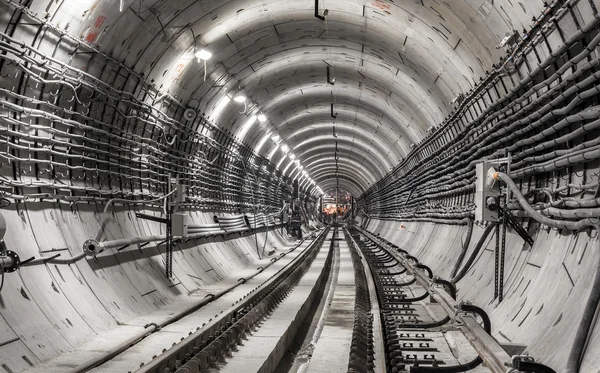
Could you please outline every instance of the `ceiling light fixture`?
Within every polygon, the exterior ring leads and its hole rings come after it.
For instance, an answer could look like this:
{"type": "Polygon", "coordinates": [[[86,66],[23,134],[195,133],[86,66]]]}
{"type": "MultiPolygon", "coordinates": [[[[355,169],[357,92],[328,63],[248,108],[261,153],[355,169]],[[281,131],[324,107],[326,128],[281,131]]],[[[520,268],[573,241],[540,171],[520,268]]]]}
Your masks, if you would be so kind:
{"type": "Polygon", "coordinates": [[[195,52],[194,54],[197,59],[198,63],[200,63],[200,61],[203,61],[204,67],[204,81],[206,81],[207,71],[207,60],[208,60],[212,57],[212,53],[204,49],[195,52]]]}
{"type": "Polygon", "coordinates": [[[197,40],[196,36],[192,27],[188,26],[192,34],[193,40],[193,47],[194,55],[197,59],[198,64],[202,59],[204,66],[204,81],[206,81],[207,73],[207,60],[208,60],[212,57],[212,53],[205,49],[198,50],[197,47],[197,40]]]}
{"type": "Polygon", "coordinates": [[[212,53],[204,49],[201,49],[195,53],[195,55],[198,60],[198,61],[203,60],[205,61],[210,59],[212,57],[212,53]]]}
{"type": "Polygon", "coordinates": [[[294,160],[295,159],[295,155],[292,153],[289,154],[290,159],[294,160]]]}
{"type": "Polygon", "coordinates": [[[271,139],[276,143],[278,143],[281,139],[282,138],[278,135],[277,134],[273,135],[271,139]]]}
{"type": "Polygon", "coordinates": [[[262,123],[266,122],[267,118],[266,117],[263,113],[260,113],[257,117],[260,123],[262,123]]]}
{"type": "Polygon", "coordinates": [[[283,152],[286,153],[290,150],[288,145],[284,144],[283,143],[282,147],[281,147],[283,152]]]}
{"type": "Polygon", "coordinates": [[[244,105],[244,111],[239,113],[242,114],[246,114],[248,108],[247,107],[247,97],[240,92],[235,96],[234,97],[234,101],[238,103],[243,103],[244,105]]]}

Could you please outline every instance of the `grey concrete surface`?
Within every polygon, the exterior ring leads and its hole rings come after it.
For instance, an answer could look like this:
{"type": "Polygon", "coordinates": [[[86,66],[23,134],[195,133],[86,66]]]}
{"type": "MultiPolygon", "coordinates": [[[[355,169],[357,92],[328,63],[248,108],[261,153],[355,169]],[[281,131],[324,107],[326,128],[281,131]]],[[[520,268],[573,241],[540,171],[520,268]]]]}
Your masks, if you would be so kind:
{"type": "Polygon", "coordinates": [[[326,241],[311,266],[292,291],[287,297],[261,325],[259,329],[250,336],[239,349],[219,370],[223,373],[235,373],[239,372],[256,373],[267,373],[274,372],[286,350],[290,347],[297,331],[308,313],[317,290],[317,286],[320,282],[328,280],[324,277],[325,269],[325,263],[330,250],[328,238],[330,240],[333,232],[329,232],[326,241]]]}
{"type": "MultiPolygon", "coordinates": [[[[283,181],[270,174],[261,189],[266,196],[280,195],[294,177],[309,183],[295,161],[326,191],[338,186],[357,197],[401,162],[452,112],[451,100],[473,88],[507,50],[496,47],[508,32],[527,30],[546,7],[543,0],[395,0],[322,0],[321,11],[328,9],[327,23],[314,18],[314,2],[303,0],[0,0],[0,30],[3,49],[10,39],[15,50],[0,53],[0,185],[6,229],[4,244],[24,259],[59,254],[63,259],[79,254],[83,243],[98,232],[106,199],[124,195],[133,198],[162,195],[165,178],[189,171],[187,176],[197,195],[190,213],[194,223],[212,223],[214,215],[236,214],[269,204],[249,198],[250,172],[238,172],[243,163],[228,161],[241,151],[237,139],[257,154],[242,159],[263,159],[289,180],[283,181]],[[189,107],[232,135],[226,152],[210,160],[185,140],[166,136],[183,128],[213,141],[221,135],[182,116],[189,107]],[[67,75],[109,91],[109,96],[66,81],[67,75]],[[193,54],[203,47],[214,54],[205,66],[193,54]],[[246,110],[231,99],[240,92],[248,97],[246,110]],[[218,177],[207,171],[222,161],[226,168],[218,177]],[[326,65],[333,65],[335,86],[326,81],[326,65]],[[32,64],[31,59],[40,60],[51,71],[32,64]],[[202,205],[219,198],[220,207],[202,205]],[[235,205],[232,195],[248,198],[235,205]],[[267,116],[263,124],[257,118],[259,112],[267,116]],[[27,109],[10,109],[10,105],[24,105],[27,109]]],[[[47,264],[25,267],[4,277],[0,300],[0,372],[59,371],[134,333],[142,325],[176,311],[211,289],[216,289],[261,264],[253,236],[226,240],[216,237],[176,245],[173,278],[164,277],[165,245],[112,249],[69,265],[47,264]]],[[[484,306],[492,318],[494,336],[500,341],[525,343],[526,351],[559,370],[563,367],[597,265],[597,236],[539,229],[532,248],[524,247],[519,237],[510,231],[507,246],[506,300],[500,304],[492,302],[493,244],[489,242],[459,287],[459,298],[484,306]]],[[[368,228],[401,245],[443,277],[448,275],[459,251],[465,228],[429,223],[406,223],[372,220],[368,228]]],[[[532,67],[563,45],[565,39],[597,21],[600,0],[580,0],[570,2],[569,17],[559,20],[563,31],[550,34],[534,52],[525,57],[532,67]]],[[[135,212],[161,215],[161,206],[118,207],[113,210],[102,240],[165,234],[162,224],[135,218],[135,212]]],[[[165,330],[122,357],[98,371],[115,371],[149,358],[165,346],[208,316],[201,315],[165,330]]],[[[600,330],[594,330],[581,371],[596,373],[600,364],[600,330]]],[[[597,182],[596,162],[567,172],[569,182],[597,182]]],[[[274,231],[257,237],[268,249],[282,250],[292,243],[274,231]]],[[[510,91],[526,72],[525,66],[500,78],[510,91]]],[[[335,307],[345,308],[341,290],[335,307]]],[[[545,178],[534,182],[548,186],[555,181],[545,178]]],[[[481,236],[482,227],[475,227],[473,242],[481,236]]],[[[275,211],[283,201],[267,206],[275,211]]]]}
{"type": "MultiPolygon", "coordinates": [[[[316,343],[306,371],[310,373],[328,372],[332,373],[339,372],[347,372],[354,321],[355,286],[353,265],[348,245],[344,240],[335,242],[339,252],[339,271],[333,283],[334,294],[331,303],[325,312],[325,325],[316,343]]],[[[345,236],[340,234],[341,239],[345,236]]]]}
{"type": "MultiPolygon", "coordinates": [[[[208,324],[209,320],[215,320],[223,316],[222,312],[227,310],[239,299],[255,289],[289,263],[306,248],[310,241],[305,241],[297,250],[285,256],[260,274],[218,299],[212,302],[174,324],[168,326],[150,335],[134,346],[110,361],[97,368],[90,370],[94,372],[119,372],[134,371],[143,363],[149,362],[153,356],[160,354],[162,350],[171,348],[172,344],[179,342],[182,337],[186,337],[204,324],[208,324]]],[[[252,267],[242,269],[216,283],[205,286],[198,290],[153,312],[130,320],[112,329],[107,333],[102,333],[80,346],[65,353],[60,356],[34,368],[33,371],[64,372],[66,368],[74,367],[83,362],[95,358],[114,345],[121,343],[142,330],[144,325],[154,322],[158,323],[194,302],[201,300],[208,294],[222,289],[236,282],[239,278],[248,276],[254,273],[256,267],[267,264],[271,258],[251,262],[252,267]]]]}

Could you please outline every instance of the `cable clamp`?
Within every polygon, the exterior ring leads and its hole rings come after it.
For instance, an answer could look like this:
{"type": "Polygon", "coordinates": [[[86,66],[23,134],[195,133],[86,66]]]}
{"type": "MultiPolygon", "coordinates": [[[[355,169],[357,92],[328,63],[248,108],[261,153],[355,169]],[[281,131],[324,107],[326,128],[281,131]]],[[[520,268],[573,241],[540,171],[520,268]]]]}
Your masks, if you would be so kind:
{"type": "Polygon", "coordinates": [[[145,329],[151,327],[149,326],[154,326],[155,328],[154,332],[162,330],[161,329],[161,327],[156,323],[149,323],[144,326],[145,329]]]}

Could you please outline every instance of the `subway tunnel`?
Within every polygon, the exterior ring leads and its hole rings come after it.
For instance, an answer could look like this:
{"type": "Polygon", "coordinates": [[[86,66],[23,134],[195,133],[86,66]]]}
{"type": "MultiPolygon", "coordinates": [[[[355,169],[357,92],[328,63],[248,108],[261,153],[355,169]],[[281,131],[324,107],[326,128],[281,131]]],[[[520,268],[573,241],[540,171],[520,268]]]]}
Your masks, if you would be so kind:
{"type": "Polygon", "coordinates": [[[211,372],[535,372],[600,373],[600,328],[595,326],[600,302],[600,32],[599,0],[0,0],[0,372],[7,372],[211,372]]]}

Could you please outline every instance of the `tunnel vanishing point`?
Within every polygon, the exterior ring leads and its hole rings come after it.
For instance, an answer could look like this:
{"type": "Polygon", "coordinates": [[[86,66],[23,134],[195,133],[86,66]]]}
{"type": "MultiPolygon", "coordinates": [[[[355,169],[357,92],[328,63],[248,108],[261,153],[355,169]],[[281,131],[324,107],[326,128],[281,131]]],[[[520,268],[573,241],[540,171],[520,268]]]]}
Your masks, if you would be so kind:
{"type": "Polygon", "coordinates": [[[600,0],[0,0],[0,373],[40,372],[257,373],[453,373],[600,373],[600,328],[597,324],[600,297],[600,0]]]}

